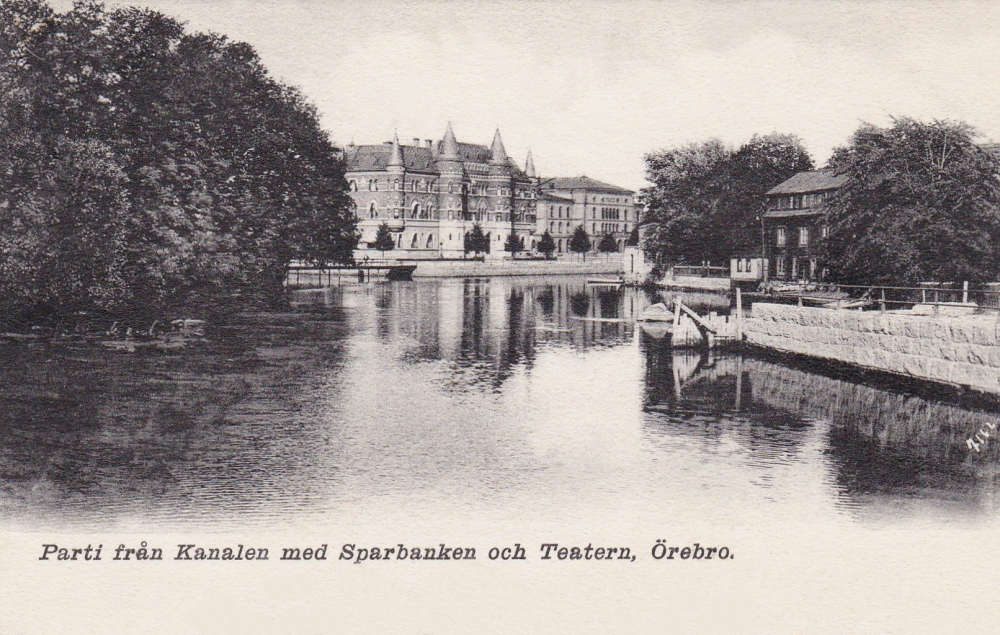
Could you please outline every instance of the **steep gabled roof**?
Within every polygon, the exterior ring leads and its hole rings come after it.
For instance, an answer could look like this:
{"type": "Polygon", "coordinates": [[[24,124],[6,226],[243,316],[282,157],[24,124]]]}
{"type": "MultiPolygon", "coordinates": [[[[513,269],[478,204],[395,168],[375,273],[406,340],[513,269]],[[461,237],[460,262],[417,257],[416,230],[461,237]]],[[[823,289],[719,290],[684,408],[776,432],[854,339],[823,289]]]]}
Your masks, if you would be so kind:
{"type": "Polygon", "coordinates": [[[579,177],[557,178],[548,179],[542,183],[542,187],[546,189],[568,190],[581,189],[611,193],[615,194],[632,195],[633,191],[603,182],[584,176],[579,177]]]}
{"type": "MultiPolygon", "coordinates": [[[[392,155],[393,148],[391,144],[354,146],[353,151],[349,146],[346,151],[347,163],[347,171],[383,171],[389,165],[392,155]]],[[[399,148],[402,154],[403,164],[407,170],[426,172],[432,172],[436,170],[430,148],[407,146],[400,145],[399,148]]]]}
{"type": "Polygon", "coordinates": [[[798,173],[768,191],[766,195],[770,196],[819,192],[837,189],[846,182],[847,177],[843,175],[835,175],[832,170],[824,169],[798,173]]]}

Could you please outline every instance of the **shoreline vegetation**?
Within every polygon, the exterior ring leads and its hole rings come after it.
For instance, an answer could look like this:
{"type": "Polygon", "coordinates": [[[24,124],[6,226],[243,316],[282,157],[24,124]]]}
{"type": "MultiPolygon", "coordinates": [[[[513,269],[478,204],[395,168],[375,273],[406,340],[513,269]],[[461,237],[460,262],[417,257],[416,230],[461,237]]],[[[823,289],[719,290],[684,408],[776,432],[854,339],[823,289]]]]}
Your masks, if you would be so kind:
{"type": "Polygon", "coordinates": [[[57,13],[41,0],[0,3],[0,89],[6,97],[0,105],[0,332],[64,334],[109,331],[114,324],[131,333],[155,332],[176,318],[205,319],[234,305],[266,307],[282,304],[285,271],[292,259],[321,264],[349,262],[357,240],[356,221],[344,173],[343,157],[320,126],[315,108],[296,90],[271,78],[252,47],[215,34],[192,32],[176,20],[147,9],[106,7],[93,1],[77,2],[69,12],[57,13]]]}

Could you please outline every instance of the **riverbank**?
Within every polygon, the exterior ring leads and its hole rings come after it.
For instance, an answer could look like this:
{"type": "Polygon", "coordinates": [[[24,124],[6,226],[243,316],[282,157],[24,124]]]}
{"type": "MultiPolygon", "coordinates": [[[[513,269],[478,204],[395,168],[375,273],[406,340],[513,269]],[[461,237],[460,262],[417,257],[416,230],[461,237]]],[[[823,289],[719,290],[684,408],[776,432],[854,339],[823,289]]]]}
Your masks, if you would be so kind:
{"type": "Polygon", "coordinates": [[[996,395],[1000,395],[1000,336],[995,318],[990,316],[947,317],[943,316],[915,315],[908,312],[889,312],[883,313],[824,309],[763,303],[754,303],[751,317],[744,319],[743,330],[747,344],[771,350],[829,360],[854,366],[996,395]]]}
{"type": "Polygon", "coordinates": [[[467,261],[442,260],[413,261],[417,266],[412,275],[416,278],[476,277],[501,276],[576,275],[586,275],[603,274],[620,275],[623,270],[623,261],[619,258],[606,258],[598,257],[587,260],[565,259],[545,260],[517,260],[503,259],[480,261],[471,260],[467,261]]]}

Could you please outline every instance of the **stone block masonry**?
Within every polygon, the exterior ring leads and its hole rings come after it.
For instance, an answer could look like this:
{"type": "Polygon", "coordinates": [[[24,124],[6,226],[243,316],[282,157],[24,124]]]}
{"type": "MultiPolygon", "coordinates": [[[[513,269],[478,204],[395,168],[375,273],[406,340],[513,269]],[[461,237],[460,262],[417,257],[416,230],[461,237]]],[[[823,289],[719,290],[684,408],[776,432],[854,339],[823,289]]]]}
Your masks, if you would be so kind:
{"type": "Polygon", "coordinates": [[[1000,327],[993,316],[945,317],[921,316],[898,312],[882,313],[800,307],[756,302],[751,316],[743,322],[747,343],[775,350],[832,360],[871,369],[925,380],[970,388],[987,393],[1000,395],[1000,327]]]}

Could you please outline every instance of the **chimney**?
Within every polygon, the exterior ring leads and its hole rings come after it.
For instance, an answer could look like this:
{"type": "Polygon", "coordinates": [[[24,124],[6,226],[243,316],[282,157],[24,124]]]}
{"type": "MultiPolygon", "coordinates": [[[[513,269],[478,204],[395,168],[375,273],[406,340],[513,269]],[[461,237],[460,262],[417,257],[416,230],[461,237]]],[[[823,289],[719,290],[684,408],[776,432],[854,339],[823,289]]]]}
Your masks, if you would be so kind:
{"type": "Polygon", "coordinates": [[[433,146],[433,140],[431,139],[426,139],[425,141],[427,149],[428,148],[432,148],[433,146]]]}
{"type": "Polygon", "coordinates": [[[421,143],[421,140],[418,138],[413,138],[413,143],[414,147],[420,147],[421,143]]]}

